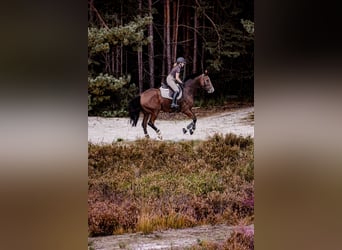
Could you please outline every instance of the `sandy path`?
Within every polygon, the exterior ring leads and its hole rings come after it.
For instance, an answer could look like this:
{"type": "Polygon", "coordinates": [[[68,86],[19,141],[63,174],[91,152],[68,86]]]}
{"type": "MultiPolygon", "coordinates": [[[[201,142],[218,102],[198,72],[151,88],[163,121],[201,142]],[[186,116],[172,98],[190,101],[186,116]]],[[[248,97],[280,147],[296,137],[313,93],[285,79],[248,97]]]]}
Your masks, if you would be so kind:
{"type": "MultiPolygon", "coordinates": [[[[193,135],[188,134],[190,133],[183,134],[182,128],[187,126],[192,121],[187,119],[183,120],[167,120],[157,119],[155,124],[160,130],[164,140],[171,140],[175,141],[186,140],[203,140],[217,133],[227,134],[228,133],[232,133],[246,137],[249,136],[254,137],[254,121],[249,120],[249,115],[254,113],[254,107],[248,107],[220,113],[211,116],[198,118],[196,129],[193,135]]],[[[111,143],[120,140],[126,140],[131,141],[145,137],[141,126],[142,116],[141,116],[136,127],[131,126],[128,118],[110,118],[88,117],[88,141],[94,143],[111,143]]],[[[158,139],[156,134],[149,126],[148,131],[152,139],[158,139]]]]}
{"type": "MultiPolygon", "coordinates": [[[[242,228],[239,226],[215,225],[217,226],[201,226],[192,228],[161,231],[145,235],[138,233],[110,236],[91,238],[88,239],[89,248],[92,248],[98,250],[129,249],[138,250],[171,249],[183,249],[188,248],[201,242],[214,242],[219,243],[226,240],[234,230],[240,231],[242,228]]],[[[248,228],[254,231],[254,225],[244,227],[248,228]]]]}

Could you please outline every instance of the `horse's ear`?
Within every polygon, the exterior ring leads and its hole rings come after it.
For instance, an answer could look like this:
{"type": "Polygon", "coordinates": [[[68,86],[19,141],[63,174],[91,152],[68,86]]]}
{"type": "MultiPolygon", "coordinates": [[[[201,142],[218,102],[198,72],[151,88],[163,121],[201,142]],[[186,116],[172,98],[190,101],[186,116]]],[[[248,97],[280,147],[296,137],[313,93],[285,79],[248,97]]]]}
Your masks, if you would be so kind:
{"type": "Polygon", "coordinates": [[[204,73],[206,75],[208,75],[208,71],[206,69],[204,73]]]}

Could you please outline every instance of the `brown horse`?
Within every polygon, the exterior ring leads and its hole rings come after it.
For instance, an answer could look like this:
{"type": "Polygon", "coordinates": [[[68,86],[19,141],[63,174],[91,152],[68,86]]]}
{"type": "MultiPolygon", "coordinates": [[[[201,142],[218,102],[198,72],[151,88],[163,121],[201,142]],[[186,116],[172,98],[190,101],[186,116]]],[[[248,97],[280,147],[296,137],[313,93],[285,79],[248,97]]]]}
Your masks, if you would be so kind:
{"type": "MultiPolygon", "coordinates": [[[[147,130],[147,124],[154,129],[157,134],[159,139],[163,139],[162,138],[160,130],[156,127],[154,123],[157,118],[160,111],[169,112],[176,112],[170,108],[171,100],[167,98],[162,97],[161,94],[160,89],[151,88],[141,93],[141,95],[134,98],[129,104],[129,108],[130,122],[132,126],[136,126],[141,110],[143,113],[143,118],[142,125],[145,137],[149,138],[147,130]]],[[[206,72],[192,79],[185,80],[182,98],[178,101],[179,107],[176,111],[181,112],[188,116],[193,121],[185,128],[183,128],[183,133],[186,133],[188,129],[191,135],[196,128],[196,123],[197,119],[195,114],[193,113],[192,109],[194,102],[194,97],[196,89],[200,87],[207,91],[209,93],[214,93],[214,88],[208,75],[206,70],[206,72]]]]}

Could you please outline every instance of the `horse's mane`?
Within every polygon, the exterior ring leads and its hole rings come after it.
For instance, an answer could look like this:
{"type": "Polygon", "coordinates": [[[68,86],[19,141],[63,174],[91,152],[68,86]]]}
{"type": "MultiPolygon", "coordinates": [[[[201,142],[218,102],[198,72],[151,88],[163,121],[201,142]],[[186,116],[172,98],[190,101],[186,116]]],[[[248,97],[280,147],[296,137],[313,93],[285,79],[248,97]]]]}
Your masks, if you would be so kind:
{"type": "Polygon", "coordinates": [[[203,73],[194,73],[196,74],[191,74],[185,77],[185,79],[183,81],[184,83],[190,79],[193,79],[197,77],[203,73]]]}

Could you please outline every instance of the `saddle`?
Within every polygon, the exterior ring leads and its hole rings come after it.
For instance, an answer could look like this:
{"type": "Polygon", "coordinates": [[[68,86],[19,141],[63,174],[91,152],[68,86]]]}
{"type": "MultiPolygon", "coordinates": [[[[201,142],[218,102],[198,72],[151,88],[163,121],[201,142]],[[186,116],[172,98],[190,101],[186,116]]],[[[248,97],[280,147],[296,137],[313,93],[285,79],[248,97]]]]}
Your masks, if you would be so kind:
{"type": "MultiPolygon", "coordinates": [[[[168,99],[172,100],[173,92],[174,92],[166,83],[162,82],[161,85],[160,89],[159,87],[161,94],[161,96],[168,99]]],[[[183,90],[181,86],[178,83],[176,84],[180,91],[178,95],[177,100],[181,99],[182,97],[183,90]]]]}

